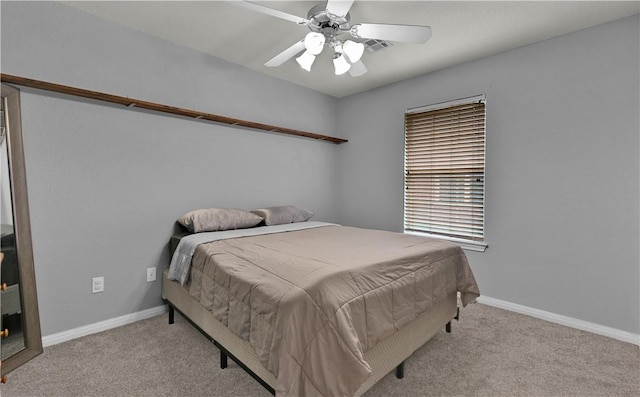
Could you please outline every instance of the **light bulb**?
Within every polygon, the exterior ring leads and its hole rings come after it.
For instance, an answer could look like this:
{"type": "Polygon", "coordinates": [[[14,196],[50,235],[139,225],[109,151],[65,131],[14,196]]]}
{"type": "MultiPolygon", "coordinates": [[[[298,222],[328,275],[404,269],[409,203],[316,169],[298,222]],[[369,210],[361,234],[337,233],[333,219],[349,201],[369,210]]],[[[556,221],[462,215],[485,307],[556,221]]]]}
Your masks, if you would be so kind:
{"type": "Polygon", "coordinates": [[[314,55],[318,55],[323,49],[325,42],[325,37],[323,34],[315,32],[309,32],[305,37],[304,41],[305,47],[310,53],[314,55]]]}
{"type": "Polygon", "coordinates": [[[346,55],[351,63],[355,63],[359,61],[363,55],[364,49],[364,44],[355,42],[350,40],[346,40],[342,45],[344,54],[346,55]]]}
{"type": "Polygon", "coordinates": [[[333,61],[335,69],[335,74],[337,75],[341,75],[345,73],[350,69],[351,65],[350,65],[342,54],[336,53],[338,56],[333,59],[333,61]]]}
{"type": "Polygon", "coordinates": [[[297,63],[304,69],[310,73],[311,67],[315,59],[317,57],[307,50],[300,56],[296,58],[297,63]]]}

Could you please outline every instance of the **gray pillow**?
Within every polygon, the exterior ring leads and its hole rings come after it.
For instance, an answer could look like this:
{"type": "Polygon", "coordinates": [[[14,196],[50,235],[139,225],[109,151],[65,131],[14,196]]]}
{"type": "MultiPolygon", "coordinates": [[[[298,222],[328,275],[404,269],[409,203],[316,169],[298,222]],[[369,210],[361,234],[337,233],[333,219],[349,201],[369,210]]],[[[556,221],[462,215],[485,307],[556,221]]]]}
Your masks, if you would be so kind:
{"type": "Polygon", "coordinates": [[[258,215],[264,219],[266,225],[276,225],[308,221],[314,214],[313,212],[305,209],[289,205],[290,206],[279,206],[253,210],[252,212],[258,215]]]}
{"type": "Polygon", "coordinates": [[[196,233],[200,232],[229,230],[246,228],[254,226],[261,222],[263,218],[253,213],[238,209],[230,208],[210,208],[192,211],[187,213],[178,219],[178,222],[190,231],[196,233]]]}

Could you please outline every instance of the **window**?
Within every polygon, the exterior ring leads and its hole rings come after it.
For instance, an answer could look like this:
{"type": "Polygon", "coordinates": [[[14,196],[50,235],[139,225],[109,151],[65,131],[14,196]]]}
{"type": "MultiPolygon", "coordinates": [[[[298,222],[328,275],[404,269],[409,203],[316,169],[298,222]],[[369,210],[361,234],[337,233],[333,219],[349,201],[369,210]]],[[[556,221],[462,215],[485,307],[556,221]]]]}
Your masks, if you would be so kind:
{"type": "Polygon", "coordinates": [[[431,106],[408,110],[405,114],[405,165],[404,226],[405,232],[424,233],[461,242],[468,242],[467,247],[481,246],[484,251],[484,228],[485,96],[475,97],[431,106]]]}

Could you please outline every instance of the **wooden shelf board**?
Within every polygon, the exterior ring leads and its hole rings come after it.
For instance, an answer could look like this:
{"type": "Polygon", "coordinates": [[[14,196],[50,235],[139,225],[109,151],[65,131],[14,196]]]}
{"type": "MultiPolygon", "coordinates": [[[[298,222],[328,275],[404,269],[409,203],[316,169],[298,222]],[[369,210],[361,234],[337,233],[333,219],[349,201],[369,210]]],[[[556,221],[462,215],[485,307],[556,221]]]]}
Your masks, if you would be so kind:
{"type": "Polygon", "coordinates": [[[347,142],[346,139],[339,138],[316,133],[281,127],[239,119],[188,109],[170,106],[162,104],[125,97],[94,91],[12,75],[6,74],[0,74],[2,82],[22,86],[70,95],[122,105],[129,108],[139,108],[188,117],[200,120],[226,124],[233,126],[238,126],[270,132],[303,137],[327,141],[338,144],[347,142]]]}

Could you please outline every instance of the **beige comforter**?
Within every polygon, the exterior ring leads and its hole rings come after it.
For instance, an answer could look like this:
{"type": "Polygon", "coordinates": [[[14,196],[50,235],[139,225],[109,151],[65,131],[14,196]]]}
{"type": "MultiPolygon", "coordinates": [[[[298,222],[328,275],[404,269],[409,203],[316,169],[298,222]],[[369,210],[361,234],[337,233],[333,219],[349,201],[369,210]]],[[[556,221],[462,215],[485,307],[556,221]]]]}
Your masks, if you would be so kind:
{"type": "Polygon", "coordinates": [[[277,377],[276,394],[280,396],[349,396],[354,394],[370,373],[370,367],[363,359],[363,353],[453,292],[460,291],[463,304],[473,301],[480,294],[462,249],[456,245],[445,241],[395,233],[339,226],[326,226],[305,230],[217,241],[199,246],[193,256],[189,292],[237,335],[251,344],[264,366],[277,377]]]}

